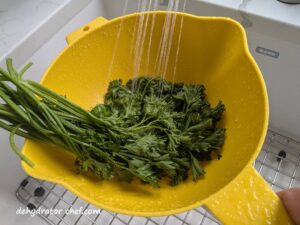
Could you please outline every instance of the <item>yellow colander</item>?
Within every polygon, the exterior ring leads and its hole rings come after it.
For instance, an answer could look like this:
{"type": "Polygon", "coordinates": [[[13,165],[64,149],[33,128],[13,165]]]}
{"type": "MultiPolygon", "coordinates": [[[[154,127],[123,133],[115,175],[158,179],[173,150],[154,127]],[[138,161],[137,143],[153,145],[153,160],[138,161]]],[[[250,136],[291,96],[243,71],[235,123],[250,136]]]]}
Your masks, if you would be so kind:
{"type": "Polygon", "coordinates": [[[104,209],[120,213],[139,216],[159,216],[183,212],[202,205],[206,206],[225,224],[276,224],[281,225],[292,224],[287,215],[279,199],[264,180],[255,170],[252,164],[262,147],[268,124],[268,101],[266,88],[261,72],[248,50],[245,32],[240,24],[231,19],[214,17],[201,17],[175,12],[148,12],[128,15],[109,21],[103,18],[98,18],[75,31],[67,36],[68,45],[56,58],[44,75],[42,84],[73,101],[86,109],[90,109],[102,100],[110,80],[117,79],[129,80],[134,75],[162,75],[169,81],[205,84],[209,101],[214,105],[221,99],[226,105],[226,113],[221,125],[227,128],[227,136],[220,160],[213,160],[203,165],[206,172],[204,178],[195,183],[189,180],[175,187],[171,187],[163,183],[159,189],[135,181],[131,184],[117,181],[100,181],[91,176],[75,174],[74,157],[67,152],[56,147],[27,140],[22,152],[36,164],[33,169],[22,163],[24,170],[31,176],[60,184],[87,202],[104,209]],[[166,30],[171,34],[166,36],[166,30]]]}

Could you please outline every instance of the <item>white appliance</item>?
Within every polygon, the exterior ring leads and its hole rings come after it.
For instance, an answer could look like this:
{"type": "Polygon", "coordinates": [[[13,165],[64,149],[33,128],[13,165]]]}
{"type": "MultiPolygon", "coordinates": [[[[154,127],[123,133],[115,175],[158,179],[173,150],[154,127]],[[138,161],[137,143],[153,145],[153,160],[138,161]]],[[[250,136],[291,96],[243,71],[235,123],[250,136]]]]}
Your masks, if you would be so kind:
{"type": "MultiPolygon", "coordinates": [[[[264,147],[255,164],[257,169],[276,191],[291,187],[300,187],[300,141],[300,118],[300,66],[300,5],[287,5],[274,0],[245,0],[241,1],[229,0],[219,0],[207,1],[187,0],[184,11],[193,14],[207,16],[228,16],[241,22],[246,29],[250,50],[259,65],[267,84],[270,102],[270,129],[264,147]]],[[[82,201],[60,186],[26,177],[19,164],[19,160],[10,150],[7,133],[1,130],[0,135],[1,150],[0,157],[0,223],[8,225],[17,224],[70,224],[93,224],[97,225],[116,224],[142,225],[147,224],[173,224],[218,224],[218,221],[202,208],[197,209],[184,213],[167,217],[152,218],[132,217],[116,214],[100,210],[98,214],[86,215],[67,215],[63,213],[58,215],[49,215],[43,214],[39,216],[21,215],[16,214],[17,208],[26,209],[25,204],[32,208],[34,207],[64,209],[95,209],[94,207],[82,201]]],[[[32,32],[15,48],[8,55],[14,58],[18,66],[30,61],[35,64],[26,75],[28,79],[39,80],[50,63],[66,44],[65,37],[68,33],[100,15],[109,19],[123,14],[126,0],[88,0],[82,1],[70,0],[66,5],[46,20],[32,32]],[[80,10],[76,15],[70,17],[70,11],[76,7],[80,10]]],[[[137,11],[140,0],[129,0],[126,13],[137,11]]],[[[159,9],[167,9],[168,0],[161,0],[158,5],[159,9]]],[[[18,144],[22,144],[21,138],[18,144]]]]}

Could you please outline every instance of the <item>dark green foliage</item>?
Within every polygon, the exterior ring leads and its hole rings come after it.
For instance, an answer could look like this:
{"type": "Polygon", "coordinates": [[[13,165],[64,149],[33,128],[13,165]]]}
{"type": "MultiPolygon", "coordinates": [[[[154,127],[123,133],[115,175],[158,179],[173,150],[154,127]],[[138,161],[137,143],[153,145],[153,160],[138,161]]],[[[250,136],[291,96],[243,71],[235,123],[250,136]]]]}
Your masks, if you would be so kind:
{"type": "Polygon", "coordinates": [[[15,146],[13,140],[14,134],[41,141],[48,142],[61,146],[70,151],[77,157],[75,165],[78,172],[90,172],[103,179],[108,180],[115,177],[131,183],[133,177],[137,177],[143,182],[157,187],[161,178],[168,177],[171,185],[176,185],[187,179],[190,170],[194,181],[198,180],[205,172],[198,162],[212,159],[211,154],[213,150],[220,158],[220,150],[223,145],[225,136],[225,128],[217,128],[217,123],[221,118],[225,108],[221,102],[215,107],[211,107],[206,98],[204,85],[178,83],[174,84],[156,78],[142,77],[131,80],[123,85],[121,80],[114,80],[110,84],[103,103],[96,106],[90,111],[85,110],[59,95],[33,81],[27,81],[22,78],[22,74],[18,73],[13,69],[11,60],[7,60],[8,72],[0,69],[0,96],[4,103],[0,105],[0,127],[11,132],[10,142],[15,152],[29,164],[34,165],[15,146]]]}

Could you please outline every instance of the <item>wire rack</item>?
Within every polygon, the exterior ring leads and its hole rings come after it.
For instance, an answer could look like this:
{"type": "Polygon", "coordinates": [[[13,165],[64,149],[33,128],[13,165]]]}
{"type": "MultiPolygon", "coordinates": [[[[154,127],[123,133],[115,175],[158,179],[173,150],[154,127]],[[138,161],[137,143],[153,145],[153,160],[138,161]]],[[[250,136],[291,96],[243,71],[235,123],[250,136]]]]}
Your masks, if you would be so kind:
{"type": "MultiPolygon", "coordinates": [[[[97,209],[92,205],[88,204],[59,185],[35,179],[31,177],[26,177],[21,183],[16,192],[16,196],[25,206],[31,210],[40,208],[45,210],[44,214],[38,214],[47,224],[54,225],[214,225],[221,224],[215,217],[202,207],[183,213],[169,216],[159,217],[134,217],[118,214],[101,209],[97,209]],[[45,209],[60,210],[61,213],[50,213],[45,209]],[[71,210],[84,213],[65,213],[71,210]]],[[[300,143],[292,139],[273,131],[269,130],[263,148],[254,164],[255,167],[272,187],[274,191],[278,191],[292,187],[300,187],[300,143]]]]}

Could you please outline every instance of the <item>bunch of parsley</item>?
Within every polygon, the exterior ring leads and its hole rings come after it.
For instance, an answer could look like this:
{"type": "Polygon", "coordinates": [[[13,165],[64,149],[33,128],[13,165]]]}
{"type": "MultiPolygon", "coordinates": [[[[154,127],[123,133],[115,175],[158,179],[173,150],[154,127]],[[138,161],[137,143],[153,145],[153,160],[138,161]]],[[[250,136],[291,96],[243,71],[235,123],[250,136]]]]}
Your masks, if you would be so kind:
{"type": "Polygon", "coordinates": [[[90,172],[103,179],[107,180],[115,178],[131,182],[134,177],[138,177],[142,182],[158,187],[161,179],[165,177],[169,180],[170,185],[176,185],[187,179],[190,170],[194,181],[198,180],[205,173],[198,161],[212,160],[212,151],[220,158],[220,150],[224,143],[226,129],[217,127],[217,123],[221,118],[225,108],[221,101],[213,108],[207,100],[204,86],[195,84],[172,83],[161,79],[149,77],[141,77],[130,80],[124,85],[120,79],[110,82],[103,104],[99,104],[89,111],[85,110],[72,102],[35,82],[23,79],[22,76],[30,65],[18,72],[13,68],[11,59],[7,59],[7,71],[0,68],[0,97],[4,103],[0,105],[0,127],[10,131],[10,143],[13,150],[29,165],[35,166],[30,160],[18,150],[13,140],[15,134],[28,138],[58,145],[73,153],[76,157],[75,165],[78,172],[90,172]]]}

